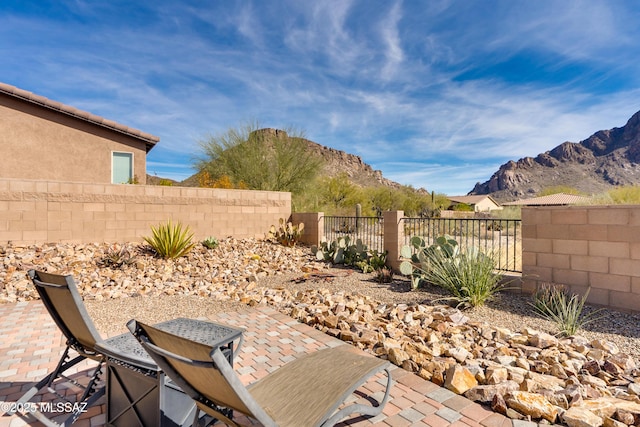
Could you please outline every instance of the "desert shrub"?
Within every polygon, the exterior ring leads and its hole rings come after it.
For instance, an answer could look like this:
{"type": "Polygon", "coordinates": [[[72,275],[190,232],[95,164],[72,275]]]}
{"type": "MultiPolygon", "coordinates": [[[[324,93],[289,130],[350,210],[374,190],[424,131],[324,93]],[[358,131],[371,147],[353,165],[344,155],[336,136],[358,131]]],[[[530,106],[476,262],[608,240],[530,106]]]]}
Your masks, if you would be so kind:
{"type": "Polygon", "coordinates": [[[188,226],[183,228],[182,223],[172,224],[170,219],[166,224],[160,224],[156,227],[152,226],[152,236],[143,237],[144,241],[148,243],[158,256],[167,259],[174,259],[186,255],[196,244],[192,242],[193,234],[188,226]]]}
{"type": "Polygon", "coordinates": [[[636,204],[640,203],[640,186],[634,185],[632,186],[627,186],[617,187],[611,190],[606,193],[614,204],[636,204]]]}
{"type": "Polygon", "coordinates": [[[219,243],[217,239],[217,238],[211,236],[202,241],[202,245],[209,249],[214,249],[218,247],[219,243]]]}
{"type": "Polygon", "coordinates": [[[521,214],[522,206],[504,206],[502,210],[496,210],[489,213],[490,217],[494,218],[503,219],[521,219],[521,214]]]}
{"type": "Polygon", "coordinates": [[[546,196],[561,193],[573,195],[586,195],[577,188],[565,185],[558,185],[544,188],[537,193],[535,197],[539,197],[546,196]]]}
{"type": "Polygon", "coordinates": [[[242,185],[251,190],[288,191],[296,194],[304,190],[319,173],[323,162],[321,157],[310,150],[302,132],[295,129],[288,129],[284,131],[271,132],[262,130],[258,123],[248,123],[235,128],[230,128],[223,134],[211,136],[199,142],[201,150],[195,165],[200,174],[206,173],[211,185],[231,184],[235,189],[242,185]]]}
{"type": "Polygon", "coordinates": [[[455,204],[452,209],[453,211],[464,212],[473,212],[474,210],[473,206],[470,205],[465,203],[457,203],[459,204],[455,204]]]}
{"type": "Polygon", "coordinates": [[[530,304],[535,308],[536,312],[544,318],[554,323],[559,330],[559,334],[565,336],[572,336],[587,324],[597,320],[602,317],[598,315],[602,309],[596,310],[586,314],[582,313],[587,298],[589,293],[589,288],[582,298],[575,294],[569,294],[562,286],[545,284],[533,294],[533,302],[530,304]]]}
{"type": "Polygon", "coordinates": [[[502,289],[501,276],[495,273],[496,259],[490,254],[486,254],[474,247],[470,247],[465,252],[460,251],[458,243],[450,236],[442,236],[437,239],[435,244],[427,247],[423,240],[419,238],[412,238],[412,245],[419,250],[412,256],[410,247],[403,247],[402,256],[411,259],[401,262],[401,273],[412,276],[412,283],[414,288],[425,282],[438,286],[446,290],[452,296],[444,299],[455,301],[457,307],[464,308],[480,306],[494,298],[495,294],[502,289]]]}
{"type": "Polygon", "coordinates": [[[425,280],[443,288],[452,294],[452,299],[456,301],[458,307],[473,307],[480,306],[492,299],[497,292],[502,288],[501,277],[495,273],[495,261],[492,256],[485,254],[474,248],[470,248],[455,259],[447,258],[444,254],[437,252],[430,255],[429,268],[424,275],[425,280]]]}
{"type": "Polygon", "coordinates": [[[389,283],[393,281],[393,274],[392,270],[387,267],[384,267],[379,269],[374,272],[376,281],[379,283],[389,283]]]}

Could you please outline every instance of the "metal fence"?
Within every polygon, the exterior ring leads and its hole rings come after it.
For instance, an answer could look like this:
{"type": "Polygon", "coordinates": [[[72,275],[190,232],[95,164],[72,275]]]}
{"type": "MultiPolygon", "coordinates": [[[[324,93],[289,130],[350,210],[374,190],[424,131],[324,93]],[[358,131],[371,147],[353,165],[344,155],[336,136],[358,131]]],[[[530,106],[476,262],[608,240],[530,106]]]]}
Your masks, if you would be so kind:
{"type": "Polygon", "coordinates": [[[496,258],[497,270],[511,272],[521,272],[522,268],[521,257],[522,252],[521,245],[521,220],[511,219],[460,219],[438,218],[402,218],[405,238],[405,244],[409,245],[411,237],[416,236],[422,237],[428,245],[433,244],[438,237],[446,234],[452,236],[459,244],[462,250],[473,246],[484,252],[492,254],[496,258]]]}
{"type": "Polygon", "coordinates": [[[327,241],[331,242],[341,237],[348,236],[354,244],[357,239],[361,239],[362,243],[366,245],[369,250],[376,250],[381,253],[384,252],[384,226],[382,217],[356,217],[334,216],[324,216],[324,235],[327,241]]]}

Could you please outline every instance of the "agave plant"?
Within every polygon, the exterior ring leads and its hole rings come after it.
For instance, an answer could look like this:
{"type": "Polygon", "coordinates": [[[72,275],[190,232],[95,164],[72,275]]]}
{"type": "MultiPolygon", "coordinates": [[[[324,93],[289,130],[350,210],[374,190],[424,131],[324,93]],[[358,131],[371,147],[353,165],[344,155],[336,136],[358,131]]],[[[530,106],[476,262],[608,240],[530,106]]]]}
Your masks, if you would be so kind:
{"type": "Polygon", "coordinates": [[[134,257],[127,247],[115,244],[110,246],[103,257],[98,260],[97,264],[102,267],[121,268],[134,262],[134,257]]]}
{"type": "Polygon", "coordinates": [[[148,243],[159,256],[166,259],[174,259],[186,255],[196,244],[192,242],[193,234],[188,226],[183,228],[182,223],[172,224],[170,219],[166,224],[160,224],[156,227],[152,226],[152,236],[148,237],[143,237],[144,241],[148,243]]]}
{"type": "Polygon", "coordinates": [[[218,247],[219,246],[219,242],[217,239],[217,238],[211,236],[202,241],[202,245],[209,249],[214,249],[218,247]]]}

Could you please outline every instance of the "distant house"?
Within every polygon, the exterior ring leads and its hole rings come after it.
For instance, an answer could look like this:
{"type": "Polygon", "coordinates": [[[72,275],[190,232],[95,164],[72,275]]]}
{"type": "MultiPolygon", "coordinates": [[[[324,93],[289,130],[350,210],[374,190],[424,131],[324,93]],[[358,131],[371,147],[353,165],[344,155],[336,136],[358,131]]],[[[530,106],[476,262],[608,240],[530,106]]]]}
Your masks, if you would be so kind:
{"type": "Polygon", "coordinates": [[[474,195],[470,196],[453,196],[447,197],[451,203],[449,209],[454,209],[456,205],[463,204],[471,206],[474,212],[487,212],[495,210],[501,210],[502,206],[497,202],[489,195],[474,195]]]}
{"type": "Polygon", "coordinates": [[[582,205],[589,204],[592,199],[589,197],[569,194],[561,193],[557,193],[555,194],[527,199],[515,200],[517,201],[503,203],[503,206],[558,206],[582,204],[582,205]]]}
{"type": "Polygon", "coordinates": [[[0,82],[0,178],[7,178],[81,182],[86,183],[124,183],[136,181],[142,184],[146,184],[146,156],[160,138],[115,122],[0,82]]]}

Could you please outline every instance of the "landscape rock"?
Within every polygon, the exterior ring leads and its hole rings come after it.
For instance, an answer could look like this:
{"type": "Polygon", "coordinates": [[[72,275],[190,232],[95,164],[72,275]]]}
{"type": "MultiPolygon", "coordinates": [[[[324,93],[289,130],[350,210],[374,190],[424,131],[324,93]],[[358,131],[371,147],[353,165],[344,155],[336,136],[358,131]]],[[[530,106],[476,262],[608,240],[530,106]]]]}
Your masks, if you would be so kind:
{"type": "Polygon", "coordinates": [[[526,416],[529,416],[535,419],[544,419],[552,423],[554,423],[558,414],[557,408],[553,405],[543,396],[539,394],[521,391],[513,391],[506,394],[505,401],[508,407],[516,410],[526,416]]]}
{"type": "Polygon", "coordinates": [[[464,393],[464,396],[473,401],[490,404],[496,394],[503,396],[509,392],[518,390],[519,385],[513,381],[508,380],[498,384],[484,385],[478,385],[468,390],[464,393]]]}
{"type": "Polygon", "coordinates": [[[470,389],[478,385],[477,381],[474,375],[467,369],[459,365],[454,365],[446,370],[446,373],[444,387],[450,390],[457,394],[463,394],[470,389]]]}
{"type": "Polygon", "coordinates": [[[562,420],[570,427],[601,427],[604,423],[603,419],[594,414],[587,409],[578,406],[574,406],[565,411],[562,415],[562,420]]]}
{"type": "Polygon", "coordinates": [[[0,289],[0,302],[12,303],[37,299],[37,294],[24,272],[32,268],[73,275],[83,299],[101,301],[108,299],[163,295],[195,295],[205,298],[242,302],[250,306],[268,304],[285,314],[385,359],[434,383],[477,402],[491,403],[495,410],[512,418],[549,422],[563,422],[569,426],[638,425],[640,420],[640,371],[635,360],[621,352],[615,344],[606,340],[588,340],[579,336],[561,339],[527,327],[517,332],[483,322],[471,322],[463,312],[450,306],[438,305],[384,303],[356,292],[330,292],[322,283],[351,273],[341,269],[329,274],[325,263],[319,263],[303,248],[287,248],[260,239],[221,239],[219,248],[212,250],[197,245],[189,256],[174,260],[162,260],[153,256],[142,245],[130,244],[116,246],[134,255],[134,261],[118,266],[97,265],[107,258],[113,248],[106,244],[49,244],[1,247],[0,270],[3,285],[0,289]],[[284,287],[272,288],[260,285],[264,279],[286,273],[299,274],[302,281],[316,279],[307,289],[293,292],[284,287]]]}

